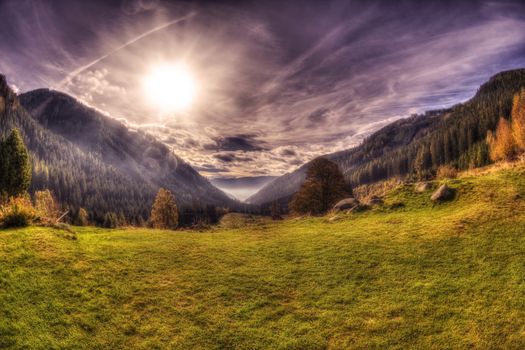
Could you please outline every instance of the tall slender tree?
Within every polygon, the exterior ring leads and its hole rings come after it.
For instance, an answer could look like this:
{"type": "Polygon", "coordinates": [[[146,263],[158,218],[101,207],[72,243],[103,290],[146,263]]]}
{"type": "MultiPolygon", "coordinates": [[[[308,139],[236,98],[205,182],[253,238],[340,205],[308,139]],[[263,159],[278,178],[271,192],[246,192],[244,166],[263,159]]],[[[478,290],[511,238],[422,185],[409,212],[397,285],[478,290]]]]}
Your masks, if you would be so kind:
{"type": "Polygon", "coordinates": [[[32,170],[29,155],[22,138],[18,129],[14,129],[10,134],[0,145],[0,191],[10,196],[17,196],[27,191],[31,182],[32,170]]]}
{"type": "Polygon", "coordinates": [[[512,128],[513,134],[516,144],[520,151],[525,151],[525,88],[519,92],[514,95],[511,115],[512,119],[512,128]]]}
{"type": "Polygon", "coordinates": [[[502,117],[501,117],[498,123],[495,133],[489,132],[487,136],[487,142],[489,146],[490,153],[490,157],[493,161],[504,160],[508,160],[514,157],[515,153],[516,145],[511,126],[508,120],[502,117]]]}

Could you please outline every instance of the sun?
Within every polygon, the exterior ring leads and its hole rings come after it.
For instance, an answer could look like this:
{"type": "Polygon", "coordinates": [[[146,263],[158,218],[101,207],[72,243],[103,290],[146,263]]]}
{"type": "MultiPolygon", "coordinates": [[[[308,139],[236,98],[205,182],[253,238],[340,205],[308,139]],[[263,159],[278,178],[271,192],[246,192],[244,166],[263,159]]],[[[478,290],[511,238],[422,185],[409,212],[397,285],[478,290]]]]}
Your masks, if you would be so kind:
{"type": "Polygon", "coordinates": [[[163,112],[173,112],[186,109],[194,102],[196,90],[196,84],[190,70],[184,64],[164,64],[153,67],[144,78],[144,88],[148,102],[163,112]]]}

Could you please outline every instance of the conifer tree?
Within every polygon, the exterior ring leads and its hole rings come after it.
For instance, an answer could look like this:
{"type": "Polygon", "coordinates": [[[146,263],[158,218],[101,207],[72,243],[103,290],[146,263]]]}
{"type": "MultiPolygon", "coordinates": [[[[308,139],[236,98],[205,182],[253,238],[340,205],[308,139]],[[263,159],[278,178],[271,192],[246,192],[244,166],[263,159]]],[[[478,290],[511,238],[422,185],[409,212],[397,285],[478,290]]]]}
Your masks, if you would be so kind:
{"type": "Polygon", "coordinates": [[[175,199],[170,191],[166,189],[162,188],[158,190],[152,209],[151,213],[150,218],[151,223],[154,228],[165,229],[173,229],[177,228],[178,224],[178,211],[175,199]]]}
{"type": "Polygon", "coordinates": [[[423,145],[419,150],[414,161],[414,170],[418,179],[421,180],[425,179],[427,177],[428,171],[431,168],[432,162],[431,154],[427,145],[423,145]]]}
{"type": "Polygon", "coordinates": [[[0,192],[4,192],[11,196],[17,196],[27,191],[31,182],[32,171],[28,152],[18,130],[14,129],[8,137],[0,145],[0,192]]]}

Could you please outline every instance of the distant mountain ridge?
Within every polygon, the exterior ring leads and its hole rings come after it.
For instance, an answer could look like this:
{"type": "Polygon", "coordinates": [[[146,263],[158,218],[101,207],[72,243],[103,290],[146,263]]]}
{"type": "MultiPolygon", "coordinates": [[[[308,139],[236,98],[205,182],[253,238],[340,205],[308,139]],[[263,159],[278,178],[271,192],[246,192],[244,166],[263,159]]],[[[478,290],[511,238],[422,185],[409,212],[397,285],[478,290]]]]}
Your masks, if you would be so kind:
{"type": "Polygon", "coordinates": [[[180,205],[207,204],[235,207],[238,203],[216,188],[189,165],[169,150],[167,146],[146,133],[130,130],[123,124],[81,103],[71,96],[47,89],[40,89],[17,96],[9,87],[4,76],[0,75],[0,134],[5,134],[15,127],[20,129],[33,159],[33,181],[31,190],[50,188],[62,204],[74,209],[85,206],[95,217],[110,211],[120,212],[127,217],[146,219],[153,199],[159,187],[168,188],[174,193],[180,205]]]}
{"type": "MultiPolygon", "coordinates": [[[[489,162],[485,140],[488,130],[494,130],[500,116],[509,117],[513,96],[520,88],[525,86],[525,69],[517,69],[496,74],[483,84],[472,99],[447,109],[434,111],[400,120],[384,127],[367,138],[357,147],[323,156],[338,164],[348,182],[355,186],[382,180],[394,176],[407,176],[415,172],[416,167],[424,172],[431,172],[441,165],[452,165],[461,169],[484,165],[489,162]]],[[[246,200],[249,203],[260,205],[284,198],[290,198],[297,191],[304,180],[309,163],[307,163],[296,170],[274,180],[246,200]]]]}

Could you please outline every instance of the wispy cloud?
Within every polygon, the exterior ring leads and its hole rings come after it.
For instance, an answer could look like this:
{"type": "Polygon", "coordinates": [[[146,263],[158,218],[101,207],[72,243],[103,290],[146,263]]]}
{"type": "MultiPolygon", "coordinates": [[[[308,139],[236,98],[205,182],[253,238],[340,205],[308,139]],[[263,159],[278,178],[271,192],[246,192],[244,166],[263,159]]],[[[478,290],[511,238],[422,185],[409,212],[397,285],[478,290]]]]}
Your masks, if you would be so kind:
{"type": "Polygon", "coordinates": [[[0,3],[0,33],[11,33],[0,44],[3,55],[0,68],[22,90],[45,86],[57,86],[130,125],[151,132],[206,175],[217,176],[280,175],[316,156],[354,146],[370,133],[390,122],[417,112],[448,106],[468,99],[482,82],[498,71],[525,66],[525,5],[522,1],[410,2],[395,3],[387,1],[355,2],[342,1],[253,2],[241,5],[230,2],[164,2],[153,0],[125,0],[116,5],[105,1],[82,1],[26,2],[7,0],[0,3]],[[193,70],[198,88],[196,103],[187,111],[174,114],[159,113],[146,102],[142,86],[144,75],[151,66],[166,61],[183,61],[193,70]]]}

